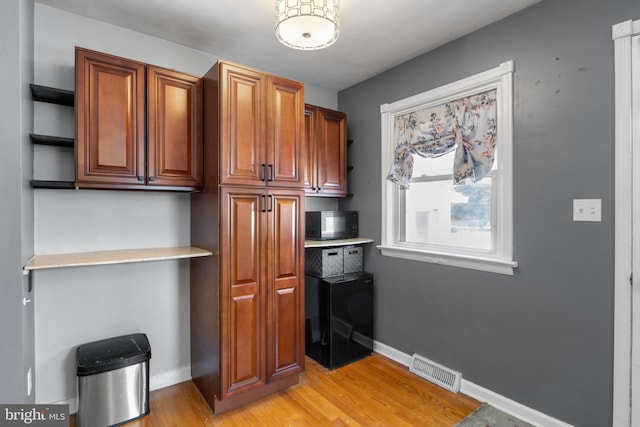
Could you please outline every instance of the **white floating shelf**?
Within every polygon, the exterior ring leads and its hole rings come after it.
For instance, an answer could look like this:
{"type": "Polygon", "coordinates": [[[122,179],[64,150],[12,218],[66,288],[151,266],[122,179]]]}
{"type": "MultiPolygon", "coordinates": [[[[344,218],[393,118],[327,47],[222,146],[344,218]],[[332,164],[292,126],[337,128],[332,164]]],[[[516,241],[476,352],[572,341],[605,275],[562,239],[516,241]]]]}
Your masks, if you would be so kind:
{"type": "Polygon", "coordinates": [[[69,253],[45,255],[34,255],[27,263],[24,267],[24,270],[33,270],[59,268],[82,266],[101,265],[153,261],[177,259],[211,256],[213,252],[196,247],[188,247],[151,248],[73,253],[69,253]]]}

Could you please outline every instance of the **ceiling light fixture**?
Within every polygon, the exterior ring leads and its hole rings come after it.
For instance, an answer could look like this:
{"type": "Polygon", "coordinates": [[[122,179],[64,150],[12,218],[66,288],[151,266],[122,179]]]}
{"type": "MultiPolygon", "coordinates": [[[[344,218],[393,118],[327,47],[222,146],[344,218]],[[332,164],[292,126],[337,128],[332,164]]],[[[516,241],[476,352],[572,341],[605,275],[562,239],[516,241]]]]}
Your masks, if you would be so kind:
{"type": "Polygon", "coordinates": [[[276,0],[276,11],[277,17],[275,29],[276,35],[279,41],[286,46],[297,49],[306,50],[322,49],[331,45],[337,40],[339,33],[338,12],[339,0],[276,0]]]}

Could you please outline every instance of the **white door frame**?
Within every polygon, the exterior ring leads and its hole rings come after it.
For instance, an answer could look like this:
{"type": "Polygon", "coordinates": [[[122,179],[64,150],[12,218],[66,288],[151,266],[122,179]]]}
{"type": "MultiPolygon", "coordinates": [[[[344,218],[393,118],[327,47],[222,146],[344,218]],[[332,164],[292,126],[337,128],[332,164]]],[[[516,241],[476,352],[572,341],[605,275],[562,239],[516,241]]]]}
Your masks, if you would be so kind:
{"type": "MultiPolygon", "coordinates": [[[[614,349],[613,384],[613,426],[632,426],[631,392],[632,354],[632,282],[633,260],[632,256],[633,180],[633,156],[638,157],[635,164],[640,165],[639,149],[634,153],[633,146],[640,147],[640,124],[636,123],[636,134],[634,139],[632,65],[635,54],[632,47],[632,37],[640,34],[640,20],[634,21],[629,20],[612,26],[612,37],[614,41],[615,65],[615,266],[614,289],[614,349]]],[[[636,286],[640,286],[640,271],[634,281],[636,286]]],[[[637,68],[635,74],[640,72],[637,68]]]]}

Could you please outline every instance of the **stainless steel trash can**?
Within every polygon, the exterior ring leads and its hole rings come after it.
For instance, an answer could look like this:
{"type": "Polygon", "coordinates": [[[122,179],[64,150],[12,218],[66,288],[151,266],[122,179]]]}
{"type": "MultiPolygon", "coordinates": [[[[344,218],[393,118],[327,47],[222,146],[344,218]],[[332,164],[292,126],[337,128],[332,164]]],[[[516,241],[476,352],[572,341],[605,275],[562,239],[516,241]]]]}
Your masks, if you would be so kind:
{"type": "Polygon", "coordinates": [[[151,349],[146,334],[138,333],[88,343],[78,346],[76,352],[79,403],[76,421],[77,427],[102,427],[118,425],[149,414],[149,361],[151,357],[151,349]]]}

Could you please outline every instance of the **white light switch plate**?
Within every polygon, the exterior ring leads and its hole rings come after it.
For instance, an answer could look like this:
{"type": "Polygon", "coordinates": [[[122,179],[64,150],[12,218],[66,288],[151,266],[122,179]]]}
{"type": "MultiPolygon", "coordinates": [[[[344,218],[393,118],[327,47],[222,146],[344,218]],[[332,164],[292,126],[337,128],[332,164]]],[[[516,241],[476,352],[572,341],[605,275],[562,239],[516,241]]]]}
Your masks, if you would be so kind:
{"type": "Polygon", "coordinates": [[[601,222],[601,199],[573,199],[573,221],[584,221],[601,222]]]}

